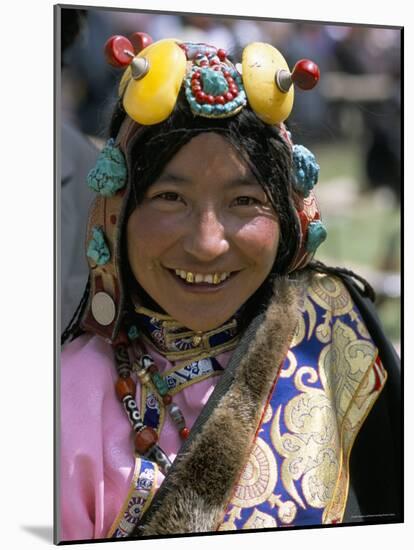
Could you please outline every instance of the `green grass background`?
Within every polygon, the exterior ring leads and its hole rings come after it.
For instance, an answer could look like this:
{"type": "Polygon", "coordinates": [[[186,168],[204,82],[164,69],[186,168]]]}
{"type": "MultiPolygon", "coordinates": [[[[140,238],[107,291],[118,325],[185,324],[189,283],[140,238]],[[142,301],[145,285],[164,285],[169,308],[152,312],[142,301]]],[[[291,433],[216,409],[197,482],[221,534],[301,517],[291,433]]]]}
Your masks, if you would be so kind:
{"type": "MultiPolygon", "coordinates": [[[[400,272],[400,208],[392,196],[385,193],[376,193],[369,189],[366,183],[359,144],[347,142],[321,145],[312,147],[321,169],[317,191],[318,197],[318,187],[322,196],[331,195],[328,201],[319,200],[323,218],[328,230],[328,237],[318,250],[316,258],[332,265],[338,265],[369,273],[371,270],[400,272]],[[347,204],[342,208],[334,199],[341,181],[348,181],[356,192],[356,198],[351,205],[347,204]],[[334,202],[335,208],[329,207],[334,202]]],[[[401,301],[399,297],[386,299],[378,305],[377,309],[387,334],[398,348],[400,340],[400,331],[401,301]]]]}

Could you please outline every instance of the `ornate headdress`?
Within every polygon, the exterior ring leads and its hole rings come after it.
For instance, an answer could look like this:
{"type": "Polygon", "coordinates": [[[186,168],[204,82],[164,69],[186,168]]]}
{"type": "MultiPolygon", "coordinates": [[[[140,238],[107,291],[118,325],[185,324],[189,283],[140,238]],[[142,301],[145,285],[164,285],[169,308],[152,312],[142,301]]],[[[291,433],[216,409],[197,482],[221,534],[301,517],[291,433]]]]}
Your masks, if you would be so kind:
{"type": "Polygon", "coordinates": [[[316,249],[327,236],[312,189],[318,180],[319,167],[312,153],[303,146],[293,144],[284,124],[292,109],[294,97],[294,84],[303,89],[312,89],[319,79],[319,69],[313,62],[304,59],[297,62],[292,72],[279,51],[270,45],[263,43],[252,43],[244,49],[241,64],[233,65],[224,50],[205,44],[184,42],[174,39],[165,39],[154,43],[146,33],[134,33],[129,39],[122,36],[113,36],[106,42],[105,51],[109,64],[125,69],[119,88],[119,93],[127,115],[115,140],[111,139],[103,149],[95,167],[88,175],[88,184],[98,195],[90,212],[87,236],[87,254],[90,270],[91,285],[88,304],[82,322],[84,328],[100,335],[115,344],[125,336],[119,330],[121,324],[124,299],[121,272],[121,234],[131,186],[131,146],[142,127],[159,123],[169,118],[175,107],[180,91],[184,88],[186,98],[194,115],[211,118],[235,117],[248,103],[258,117],[267,124],[279,126],[279,132],[292,149],[294,174],[292,197],[297,220],[297,247],[289,268],[289,272],[302,268],[311,260],[316,249]]]}

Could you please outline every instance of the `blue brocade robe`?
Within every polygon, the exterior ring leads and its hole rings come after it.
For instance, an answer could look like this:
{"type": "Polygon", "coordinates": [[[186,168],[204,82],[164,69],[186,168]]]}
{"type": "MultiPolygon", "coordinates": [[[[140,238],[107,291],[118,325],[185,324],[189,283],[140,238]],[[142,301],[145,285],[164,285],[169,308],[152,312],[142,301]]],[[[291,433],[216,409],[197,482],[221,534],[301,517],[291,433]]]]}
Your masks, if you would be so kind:
{"type": "Polygon", "coordinates": [[[162,485],[145,505],[145,513],[137,521],[138,526],[131,536],[146,536],[329,524],[378,521],[401,521],[399,506],[401,475],[399,459],[399,382],[394,351],[380,330],[371,307],[351,280],[309,270],[296,280],[282,279],[276,281],[274,296],[266,311],[253,319],[233,354],[229,364],[174,462],[162,485]],[[353,462],[351,453],[358,434],[365,423],[369,427],[358,441],[358,451],[353,462]],[[382,490],[385,476],[391,489],[382,490]]]}

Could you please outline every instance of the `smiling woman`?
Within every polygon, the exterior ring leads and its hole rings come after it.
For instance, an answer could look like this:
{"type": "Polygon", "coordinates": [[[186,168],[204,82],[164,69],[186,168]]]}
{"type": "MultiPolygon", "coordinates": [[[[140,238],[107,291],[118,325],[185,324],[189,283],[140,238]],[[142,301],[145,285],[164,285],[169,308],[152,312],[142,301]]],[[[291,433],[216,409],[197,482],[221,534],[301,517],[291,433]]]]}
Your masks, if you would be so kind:
{"type": "Polygon", "coordinates": [[[127,224],[128,259],[135,279],[145,292],[165,311],[184,326],[196,331],[212,330],[227,322],[262,284],[269,274],[275,261],[279,238],[279,226],[276,214],[266,194],[236,150],[221,135],[214,133],[204,133],[195,137],[181,149],[166,166],[159,178],[151,185],[143,200],[130,215],[127,224]]]}
{"type": "Polygon", "coordinates": [[[135,33],[130,40],[116,35],[106,43],[108,61],[126,67],[120,86],[120,97],[111,122],[110,137],[87,181],[97,194],[87,228],[87,254],[91,276],[83,299],[63,338],[61,385],[61,540],[138,537],[258,528],[348,523],[377,515],[400,520],[399,495],[398,381],[395,355],[382,333],[370,304],[371,286],[347,270],[329,268],[311,259],[326,233],[313,190],[320,169],[311,151],[293,143],[284,123],[293,105],[293,83],[309,90],[319,80],[319,68],[309,60],[300,60],[291,73],[279,51],[267,44],[250,44],[243,52],[242,65],[236,69],[224,50],[208,45],[165,40],[152,44],[147,34],[135,33]],[[382,476],[393,481],[381,487],[382,476]],[[381,439],[375,427],[381,422],[381,439]],[[386,457],[380,448],[387,444],[386,457]]]}

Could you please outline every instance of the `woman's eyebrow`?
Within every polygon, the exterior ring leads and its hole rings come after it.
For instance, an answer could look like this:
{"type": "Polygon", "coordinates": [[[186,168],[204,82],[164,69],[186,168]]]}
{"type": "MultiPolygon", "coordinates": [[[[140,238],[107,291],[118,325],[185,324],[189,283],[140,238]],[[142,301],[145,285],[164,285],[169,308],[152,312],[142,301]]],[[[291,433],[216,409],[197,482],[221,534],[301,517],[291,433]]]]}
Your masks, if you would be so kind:
{"type": "MultiPolygon", "coordinates": [[[[250,173],[243,175],[237,176],[228,180],[223,181],[223,186],[228,187],[247,186],[260,185],[254,175],[250,173]]],[[[168,182],[177,183],[182,183],[189,184],[193,183],[194,179],[183,174],[178,174],[168,171],[161,174],[153,184],[168,182]]]]}
{"type": "Polygon", "coordinates": [[[249,173],[232,179],[225,183],[230,187],[245,186],[255,186],[260,185],[254,175],[249,173]]]}
{"type": "Polygon", "coordinates": [[[157,179],[154,183],[162,183],[168,181],[168,182],[181,183],[192,183],[192,179],[184,175],[180,175],[169,172],[163,172],[157,179]]]}

